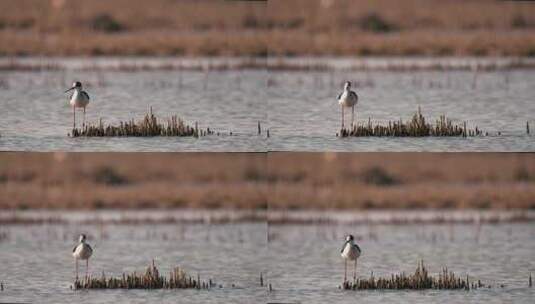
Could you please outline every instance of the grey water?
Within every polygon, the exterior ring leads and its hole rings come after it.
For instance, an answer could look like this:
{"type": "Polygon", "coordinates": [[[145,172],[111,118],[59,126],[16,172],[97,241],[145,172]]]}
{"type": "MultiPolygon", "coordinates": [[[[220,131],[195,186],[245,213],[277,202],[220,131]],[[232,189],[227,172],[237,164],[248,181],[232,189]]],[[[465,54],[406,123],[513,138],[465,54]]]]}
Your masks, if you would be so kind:
{"type": "MultiPolygon", "coordinates": [[[[4,69],[0,74],[0,150],[28,151],[327,151],[535,151],[533,136],[535,125],[535,70],[530,68],[515,68],[496,61],[499,68],[494,70],[463,69],[474,64],[462,58],[449,60],[444,70],[424,69],[435,64],[446,64],[437,59],[384,59],[361,63],[358,69],[351,70],[351,62],[333,59],[329,60],[335,68],[324,70],[293,70],[263,69],[258,62],[249,68],[240,68],[239,61],[227,63],[230,68],[210,69],[206,62],[196,61],[147,58],[143,59],[57,59],[49,65],[40,66],[39,60],[30,58],[25,61],[20,59],[23,68],[9,68],[10,61],[3,60],[4,69]],[[164,119],[176,114],[192,126],[196,121],[202,129],[208,127],[222,134],[197,138],[136,137],[116,138],[71,138],[67,136],[72,126],[72,111],[68,104],[69,95],[62,92],[75,80],[82,80],[92,99],[86,111],[88,122],[97,123],[101,117],[106,124],[142,118],[151,106],[155,114],[164,119]],[[386,123],[390,120],[409,120],[420,106],[424,116],[433,122],[441,115],[445,115],[455,123],[467,122],[468,129],[478,127],[488,136],[473,137],[371,138],[340,138],[336,136],[341,124],[341,112],[336,100],[346,79],[351,81],[359,97],[356,113],[357,123],[386,123]],[[425,65],[423,69],[410,70],[410,65],[425,65]],[[257,135],[258,121],[262,124],[263,134],[257,135]],[[400,65],[401,70],[389,69],[389,64],[400,65]],[[526,132],[526,122],[531,124],[531,135],[526,132]],[[270,137],[266,138],[266,129],[270,130],[270,137]]],[[[346,122],[350,124],[350,113],[346,110],[346,122]]],[[[308,60],[307,64],[313,65],[321,60],[308,60]]],[[[78,111],[77,118],[81,124],[82,113],[78,111]]],[[[492,66],[492,60],[484,64],[492,66]]]]}
{"type": "MultiPolygon", "coordinates": [[[[5,287],[0,293],[0,302],[31,303],[144,303],[150,302],[167,303],[220,303],[258,303],[265,302],[267,291],[265,287],[260,287],[259,278],[261,272],[265,273],[268,267],[266,258],[267,230],[265,223],[242,223],[220,225],[198,224],[177,224],[115,225],[111,224],[95,225],[59,224],[37,225],[1,225],[0,230],[0,270],[0,281],[5,287]],[[89,263],[89,273],[93,276],[121,276],[123,272],[143,272],[153,259],[161,274],[166,276],[173,267],[178,266],[194,277],[200,275],[201,280],[212,279],[218,286],[207,290],[186,289],[178,290],[72,290],[71,286],[75,277],[75,264],[71,252],[77,241],[77,233],[86,233],[94,251],[89,263]]],[[[80,276],[85,276],[85,262],[80,264],[80,276]]]]}
{"type": "MultiPolygon", "coordinates": [[[[516,70],[477,72],[461,70],[427,71],[298,71],[270,73],[268,79],[269,121],[272,137],[267,141],[271,150],[297,151],[489,151],[535,151],[533,132],[535,124],[535,71],[527,69],[516,70]],[[441,115],[445,115],[455,123],[461,124],[466,120],[468,129],[477,127],[489,136],[463,138],[459,137],[425,137],[417,138],[397,137],[381,137],[341,138],[335,137],[341,126],[341,110],[335,99],[341,91],[345,80],[351,81],[360,99],[356,108],[356,121],[360,124],[367,124],[369,119],[374,123],[400,120],[409,121],[420,106],[423,115],[432,123],[441,115]],[[528,120],[531,126],[531,136],[525,131],[528,120]]],[[[351,110],[345,110],[346,127],[351,123],[351,110]]]]}
{"type": "MultiPolygon", "coordinates": [[[[367,303],[459,303],[474,302],[503,303],[531,303],[535,293],[535,288],[528,288],[528,277],[535,272],[535,225],[533,221],[509,222],[504,214],[503,221],[468,224],[454,213],[447,215],[460,221],[443,224],[430,222],[413,224],[409,219],[433,217],[433,214],[389,211],[368,214],[370,221],[350,221],[340,213],[322,212],[330,218],[341,220],[336,224],[274,224],[261,221],[217,224],[209,222],[183,223],[179,220],[197,219],[199,212],[182,214],[178,210],[172,213],[178,221],[171,224],[157,219],[166,219],[162,212],[131,211],[125,212],[105,211],[68,212],[58,211],[39,214],[34,211],[4,212],[0,229],[0,281],[5,288],[0,293],[0,302],[79,303],[142,303],[155,301],[165,303],[259,303],[272,302],[295,303],[353,303],[357,301],[367,303]],[[75,265],[71,253],[79,233],[86,233],[94,251],[89,263],[89,273],[94,276],[120,276],[124,272],[143,271],[154,260],[161,273],[166,275],[173,266],[179,266],[191,275],[214,280],[218,287],[207,290],[73,290],[71,286],[75,276],[75,265]],[[444,267],[463,277],[467,275],[473,283],[479,280],[492,287],[473,290],[379,291],[346,291],[338,289],[343,279],[344,264],[339,252],[347,233],[353,234],[363,253],[358,261],[357,276],[361,278],[389,276],[393,273],[414,271],[419,261],[423,260],[431,274],[436,274],[444,267]],[[14,215],[19,219],[42,218],[41,224],[25,224],[6,221],[14,215]],[[263,273],[264,287],[259,284],[259,273],[263,273]],[[406,218],[408,224],[397,224],[400,218],[406,218]],[[130,224],[132,219],[152,219],[130,224]],[[273,291],[268,292],[267,284],[272,284],[273,291]],[[62,222],[47,222],[46,218],[62,222]],[[390,217],[393,222],[383,221],[390,217]]],[[[80,265],[80,275],[85,275],[85,265],[80,265]]],[[[212,213],[203,211],[208,219],[212,213]]],[[[225,213],[214,213],[217,218],[225,213]]],[[[474,213],[475,218],[485,217],[474,213]]],[[[349,277],[353,268],[349,265],[349,277]]]]}
{"type": "MultiPolygon", "coordinates": [[[[274,291],[268,294],[268,302],[300,303],[486,303],[532,303],[535,296],[535,288],[528,287],[528,276],[535,273],[535,225],[531,223],[505,223],[501,224],[485,224],[480,226],[465,224],[371,225],[269,225],[269,276],[273,282],[274,291]],[[419,261],[423,260],[430,274],[436,275],[445,267],[462,277],[468,275],[471,282],[479,281],[492,287],[473,290],[444,290],[404,291],[388,290],[356,291],[339,289],[344,277],[344,262],[340,256],[344,235],[352,232],[362,250],[357,266],[357,278],[369,278],[372,273],[376,277],[388,277],[397,272],[414,273],[419,261]]],[[[353,263],[348,265],[348,277],[352,277],[353,263]]]]}
{"type": "MultiPolygon", "coordinates": [[[[0,73],[0,150],[19,151],[23,150],[40,151],[266,151],[265,137],[257,135],[257,122],[266,123],[266,91],[259,88],[264,87],[266,72],[261,70],[227,71],[148,71],[130,72],[111,70],[49,70],[36,72],[20,71],[8,71],[0,73]],[[116,124],[121,121],[141,120],[151,107],[158,118],[166,119],[176,114],[192,127],[197,122],[201,129],[209,128],[221,134],[199,138],[175,137],[69,138],[73,123],[73,114],[68,102],[70,95],[62,93],[76,80],[80,80],[91,97],[86,113],[88,122],[95,124],[101,119],[107,124],[116,124]]],[[[82,110],[76,113],[78,127],[82,122],[82,110]]]]}

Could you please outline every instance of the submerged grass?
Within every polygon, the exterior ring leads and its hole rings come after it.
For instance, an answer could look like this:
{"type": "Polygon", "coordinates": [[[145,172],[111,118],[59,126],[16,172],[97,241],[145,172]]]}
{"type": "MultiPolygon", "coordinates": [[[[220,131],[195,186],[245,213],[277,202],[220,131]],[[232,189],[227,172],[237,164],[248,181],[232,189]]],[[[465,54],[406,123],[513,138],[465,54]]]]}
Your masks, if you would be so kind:
{"type": "Polygon", "coordinates": [[[165,122],[160,122],[157,117],[153,114],[151,106],[150,110],[141,121],[132,120],[124,122],[120,122],[119,125],[104,125],[101,119],[97,125],[85,125],[81,128],[73,128],[72,132],[69,136],[76,137],[117,137],[124,136],[147,137],[158,136],[197,137],[213,134],[213,131],[208,128],[205,130],[199,129],[196,122],[194,128],[188,125],[181,119],[176,116],[173,116],[165,122]]]}
{"type": "Polygon", "coordinates": [[[399,121],[389,121],[387,125],[373,124],[369,118],[368,124],[356,125],[348,129],[344,128],[340,130],[339,136],[344,137],[354,136],[355,137],[364,137],[375,136],[380,137],[384,136],[399,137],[452,136],[462,136],[462,137],[483,135],[483,133],[476,125],[475,129],[467,129],[466,122],[462,124],[455,124],[449,119],[445,115],[441,115],[436,121],[434,125],[427,122],[426,118],[421,114],[421,110],[419,107],[418,110],[409,122],[404,122],[400,119],[399,121]]]}
{"type": "Polygon", "coordinates": [[[464,279],[456,275],[445,267],[437,277],[430,276],[422,260],[418,266],[414,274],[407,275],[404,273],[394,275],[394,274],[387,278],[376,278],[372,275],[367,279],[357,279],[356,281],[352,282],[347,281],[343,283],[343,289],[362,290],[391,289],[412,289],[416,290],[423,289],[476,289],[485,286],[479,281],[470,283],[468,276],[464,279]]]}
{"type": "Polygon", "coordinates": [[[123,273],[122,277],[117,278],[111,277],[107,278],[104,273],[99,278],[91,277],[86,277],[81,280],[77,278],[74,283],[74,289],[191,289],[209,289],[215,285],[210,279],[209,282],[201,281],[199,276],[195,279],[187,275],[185,271],[178,267],[173,268],[170,273],[168,278],[161,275],[153,260],[152,264],[147,267],[145,273],[138,273],[134,272],[130,274],[123,273]]]}

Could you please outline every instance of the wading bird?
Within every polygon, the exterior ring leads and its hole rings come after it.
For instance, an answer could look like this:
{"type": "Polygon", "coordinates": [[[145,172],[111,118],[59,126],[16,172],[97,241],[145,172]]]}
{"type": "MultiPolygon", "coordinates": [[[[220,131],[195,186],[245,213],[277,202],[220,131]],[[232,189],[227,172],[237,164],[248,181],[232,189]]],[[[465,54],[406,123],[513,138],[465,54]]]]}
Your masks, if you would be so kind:
{"type": "Polygon", "coordinates": [[[72,254],[75,259],[76,263],[76,279],[78,279],[78,261],[79,259],[84,260],[86,260],[86,278],[88,274],[89,260],[93,252],[93,251],[90,245],[86,243],[86,236],[85,234],[81,234],[79,238],[79,244],[73,248],[72,254]]]}
{"type": "Polygon", "coordinates": [[[354,260],[354,273],[353,278],[355,282],[356,278],[357,260],[360,257],[361,251],[360,247],[354,242],[354,238],[353,235],[348,235],[344,244],[342,248],[341,253],[342,258],[344,258],[345,263],[344,284],[347,280],[347,260],[354,260]]]}
{"type": "Polygon", "coordinates": [[[351,84],[348,80],[345,83],[343,92],[339,94],[338,98],[338,102],[341,107],[342,119],[342,130],[344,127],[344,109],[345,107],[350,108],[352,108],[352,114],[351,127],[353,127],[354,119],[354,109],[358,102],[358,96],[355,92],[351,90],[351,84]]]}
{"type": "Polygon", "coordinates": [[[83,127],[85,124],[85,120],[86,106],[89,104],[90,98],[87,92],[82,90],[82,86],[81,82],[77,81],[73,83],[71,88],[65,91],[65,93],[70,92],[68,91],[75,90],[70,100],[70,104],[73,109],[73,128],[76,128],[76,108],[83,108],[83,127]]]}

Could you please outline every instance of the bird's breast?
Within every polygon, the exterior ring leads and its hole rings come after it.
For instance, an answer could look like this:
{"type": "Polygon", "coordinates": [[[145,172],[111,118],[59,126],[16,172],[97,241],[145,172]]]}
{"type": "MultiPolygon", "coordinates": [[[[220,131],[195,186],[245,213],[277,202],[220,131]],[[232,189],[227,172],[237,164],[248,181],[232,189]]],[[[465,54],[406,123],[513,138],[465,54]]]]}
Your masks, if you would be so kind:
{"type": "Polygon", "coordinates": [[[356,94],[355,93],[351,94],[351,92],[347,92],[347,91],[342,93],[338,101],[340,105],[344,106],[345,107],[351,107],[357,104],[358,98],[356,94]]]}
{"type": "Polygon", "coordinates": [[[356,247],[349,244],[347,244],[342,252],[341,256],[346,259],[354,260],[358,258],[360,256],[360,252],[358,251],[356,247]]]}
{"type": "Polygon", "coordinates": [[[78,245],[73,253],[73,255],[75,258],[82,259],[88,259],[92,254],[92,250],[90,246],[85,244],[81,244],[79,245],[78,245]]]}
{"type": "Polygon", "coordinates": [[[75,91],[70,100],[70,105],[74,107],[85,107],[89,103],[89,99],[87,99],[84,95],[77,91],[75,91]]]}

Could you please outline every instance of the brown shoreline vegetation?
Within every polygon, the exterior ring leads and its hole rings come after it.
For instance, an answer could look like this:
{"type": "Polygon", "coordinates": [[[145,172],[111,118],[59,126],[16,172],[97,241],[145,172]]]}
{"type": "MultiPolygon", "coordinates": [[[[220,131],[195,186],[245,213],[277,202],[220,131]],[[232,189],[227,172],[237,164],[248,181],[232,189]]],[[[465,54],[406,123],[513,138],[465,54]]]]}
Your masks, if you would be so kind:
{"type": "Polygon", "coordinates": [[[268,178],[272,178],[270,188],[269,209],[278,209],[409,209],[535,209],[535,159],[532,154],[512,153],[278,153],[270,154],[268,163],[278,165],[269,167],[268,178]]]}
{"type": "Polygon", "coordinates": [[[253,153],[243,154],[215,153],[65,153],[0,153],[0,209],[106,209],[187,208],[219,208],[266,209],[266,185],[259,180],[259,174],[265,171],[265,155],[253,153]]]}
{"type": "Polygon", "coordinates": [[[435,277],[430,275],[422,260],[413,274],[408,275],[404,273],[394,275],[384,278],[376,278],[373,274],[367,279],[358,279],[353,282],[347,281],[343,283],[343,289],[350,290],[383,290],[388,289],[401,290],[408,289],[412,290],[435,289],[463,289],[467,290],[480,288],[484,287],[491,288],[491,285],[486,286],[479,280],[476,282],[470,282],[468,274],[464,279],[458,276],[444,267],[441,272],[435,277]]]}
{"type": "Polygon", "coordinates": [[[372,210],[381,209],[535,209],[535,156],[527,153],[274,153],[140,153],[19,153],[0,152],[0,210],[50,209],[118,209],[189,208],[265,210],[340,209],[372,210]]]}
{"type": "Polygon", "coordinates": [[[141,0],[89,1],[76,2],[63,0],[6,0],[0,3],[0,56],[75,56],[79,55],[164,56],[321,56],[325,55],[366,56],[535,56],[535,8],[530,2],[478,0],[465,1],[407,0],[398,6],[387,0],[293,0],[247,1],[193,0],[176,1],[156,0],[148,2],[141,0]]]}
{"type": "MultiPolygon", "coordinates": [[[[427,122],[426,118],[422,114],[419,106],[418,110],[408,122],[403,122],[402,119],[395,121],[388,121],[388,125],[382,125],[378,123],[373,124],[370,117],[367,124],[357,124],[349,128],[342,128],[336,136],[345,137],[428,137],[426,136],[441,137],[447,136],[466,137],[480,136],[484,134],[477,126],[473,129],[467,129],[466,122],[458,125],[454,123],[444,115],[439,116],[434,125],[427,122]]],[[[529,123],[527,128],[529,129],[529,123]]]]}
{"type": "Polygon", "coordinates": [[[100,120],[98,124],[86,124],[80,128],[73,128],[69,136],[74,137],[122,137],[126,136],[141,137],[163,136],[184,137],[196,137],[214,134],[208,127],[207,130],[199,129],[197,122],[194,127],[188,125],[180,118],[175,115],[163,122],[154,115],[151,106],[149,113],[145,114],[143,120],[137,121],[134,119],[125,122],[121,121],[118,125],[106,125],[100,120]]]}
{"type": "Polygon", "coordinates": [[[190,276],[179,267],[174,267],[171,271],[168,277],[161,275],[153,260],[151,265],[148,266],[144,273],[123,273],[121,277],[106,277],[104,271],[101,277],[85,277],[81,279],[76,278],[74,284],[74,289],[209,289],[216,285],[211,279],[207,282],[201,281],[199,275],[196,280],[190,276]]]}

